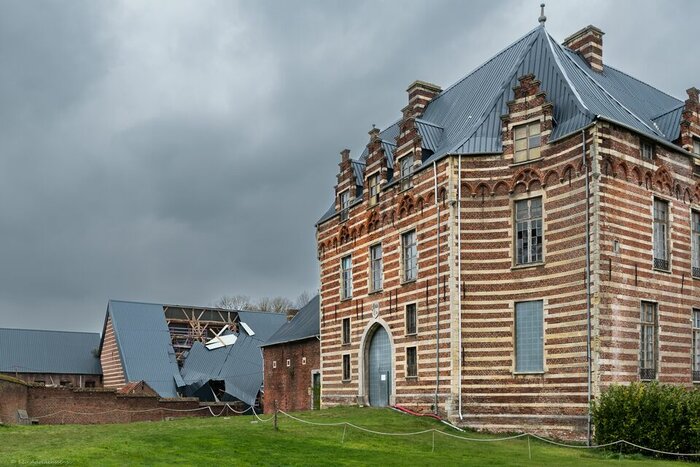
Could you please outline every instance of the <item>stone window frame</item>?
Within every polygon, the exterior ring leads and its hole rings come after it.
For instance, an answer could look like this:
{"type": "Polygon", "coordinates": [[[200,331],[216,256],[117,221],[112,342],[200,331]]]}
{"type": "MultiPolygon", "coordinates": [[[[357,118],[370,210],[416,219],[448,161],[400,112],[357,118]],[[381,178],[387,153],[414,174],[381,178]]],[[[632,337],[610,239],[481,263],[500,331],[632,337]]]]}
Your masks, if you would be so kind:
{"type": "Polygon", "coordinates": [[[306,365],[307,364],[307,360],[305,356],[303,356],[302,359],[302,365],[306,365]]]}
{"type": "Polygon", "coordinates": [[[418,262],[419,258],[417,229],[415,227],[411,227],[400,233],[400,275],[402,284],[415,282],[417,280],[419,271],[418,262]],[[415,263],[414,267],[408,267],[406,251],[404,239],[412,233],[415,240],[413,242],[415,253],[412,258],[415,263]],[[415,271],[413,277],[408,277],[408,271],[415,271]]]}
{"type": "Polygon", "coordinates": [[[384,251],[382,242],[378,242],[369,246],[368,254],[369,262],[368,286],[369,294],[370,294],[382,291],[384,284],[384,251]],[[379,287],[375,287],[374,274],[377,261],[379,265],[379,287]],[[372,256],[377,246],[380,249],[381,255],[377,260],[372,256]]]}
{"type": "Polygon", "coordinates": [[[349,218],[349,210],[351,202],[350,195],[350,189],[346,189],[339,193],[338,196],[339,200],[339,204],[340,222],[346,222],[349,218]]]}
{"type": "Polygon", "coordinates": [[[341,301],[351,300],[353,295],[352,260],[352,254],[349,254],[341,257],[340,272],[340,295],[341,301]],[[345,263],[346,258],[349,260],[349,266],[346,270],[345,263]]]}
{"type": "MultiPolygon", "coordinates": [[[[643,300],[640,302],[639,341],[639,369],[638,373],[640,381],[650,381],[657,380],[659,372],[659,309],[657,301],[643,300]],[[653,340],[651,350],[653,353],[650,360],[645,354],[645,344],[648,339],[645,335],[645,331],[651,331],[653,340]],[[645,306],[652,310],[653,316],[649,320],[645,313],[645,306]],[[649,367],[642,365],[651,362],[653,366],[649,367]]],[[[647,351],[650,349],[647,344],[647,351]]]]}
{"type": "Polygon", "coordinates": [[[381,189],[381,171],[376,171],[368,176],[367,179],[368,204],[371,208],[379,203],[379,197],[381,189]],[[373,196],[372,192],[373,188],[376,188],[376,192],[373,196]],[[373,185],[373,180],[376,180],[376,184],[373,185]]]}
{"type": "Polygon", "coordinates": [[[672,244],[671,240],[672,226],[672,202],[666,198],[654,195],[652,199],[651,211],[652,221],[652,270],[668,273],[672,272],[672,244]],[[665,235],[663,247],[665,258],[657,257],[657,253],[661,252],[657,247],[657,225],[660,224],[665,227],[665,235]],[[665,219],[657,218],[657,203],[664,204],[666,208],[665,219]]]}
{"type": "Polygon", "coordinates": [[[407,379],[418,379],[418,357],[417,346],[413,345],[414,346],[406,346],[406,356],[405,375],[407,379]],[[413,354],[411,357],[411,352],[413,354]],[[413,360],[411,363],[411,359],[413,360]]]}
{"type": "Polygon", "coordinates": [[[639,147],[641,160],[649,162],[653,162],[655,158],[656,152],[656,144],[650,140],[642,137],[640,137],[639,147]]]}
{"type": "Polygon", "coordinates": [[[407,303],[404,308],[405,308],[405,336],[416,336],[418,332],[418,325],[417,302],[407,303]],[[413,308],[413,327],[412,333],[409,327],[409,307],[413,308]]]}
{"type": "Polygon", "coordinates": [[[536,299],[532,300],[518,300],[512,302],[512,311],[513,315],[512,324],[512,347],[513,351],[512,362],[512,371],[513,375],[530,375],[541,376],[547,372],[547,353],[545,343],[545,337],[547,333],[547,327],[546,322],[548,303],[545,299],[536,299]],[[517,308],[518,304],[527,303],[532,302],[541,302],[541,326],[542,333],[541,337],[542,355],[541,369],[537,370],[518,370],[517,340],[517,308]]]}
{"type": "Polygon", "coordinates": [[[691,277],[700,279],[700,210],[690,208],[690,221],[691,243],[691,277]]]}
{"type": "Polygon", "coordinates": [[[543,118],[539,117],[526,121],[518,122],[512,124],[511,129],[513,153],[513,164],[524,164],[536,161],[542,159],[542,149],[544,145],[542,142],[542,128],[543,118]],[[525,139],[526,143],[525,153],[526,157],[522,160],[517,160],[516,139],[516,131],[524,127],[526,131],[525,139]],[[530,146],[530,140],[535,137],[540,137],[537,146],[530,146]],[[536,135],[530,135],[530,129],[538,125],[539,133],[536,135]],[[538,155],[535,157],[531,157],[531,150],[537,149],[538,155]]]}
{"type": "Polygon", "coordinates": [[[414,173],[415,157],[414,152],[411,151],[407,154],[401,157],[397,162],[399,166],[399,191],[405,191],[413,187],[412,181],[412,177],[414,173]]]}
{"type": "Polygon", "coordinates": [[[351,344],[351,317],[347,317],[342,319],[341,326],[341,345],[346,345],[346,346],[351,344]]]}
{"type": "Polygon", "coordinates": [[[347,382],[351,381],[351,361],[349,352],[342,355],[341,366],[341,374],[342,382],[348,383],[347,382]]]}
{"type": "Polygon", "coordinates": [[[511,252],[512,262],[511,269],[521,269],[545,265],[547,256],[546,239],[547,226],[545,204],[546,206],[546,198],[544,190],[540,191],[536,191],[524,193],[520,195],[511,197],[510,203],[511,217],[511,232],[512,237],[511,248],[511,252]],[[519,263],[517,255],[517,225],[516,214],[517,204],[523,201],[528,201],[536,198],[541,198],[541,243],[542,247],[541,256],[541,260],[536,262],[519,263]]]}

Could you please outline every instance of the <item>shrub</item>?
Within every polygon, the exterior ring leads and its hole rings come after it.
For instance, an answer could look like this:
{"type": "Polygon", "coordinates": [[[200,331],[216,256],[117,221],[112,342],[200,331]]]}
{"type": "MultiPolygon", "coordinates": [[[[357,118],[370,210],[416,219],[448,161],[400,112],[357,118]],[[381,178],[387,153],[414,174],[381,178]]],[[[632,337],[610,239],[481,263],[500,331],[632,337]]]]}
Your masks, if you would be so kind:
{"type": "MultiPolygon", "coordinates": [[[[670,452],[683,453],[700,453],[700,391],[687,389],[679,386],[652,383],[634,383],[627,386],[615,385],[610,387],[592,403],[591,411],[596,444],[603,444],[620,440],[624,440],[653,449],[670,452]]],[[[626,445],[621,449],[629,452],[638,451],[633,447],[626,445]]]]}

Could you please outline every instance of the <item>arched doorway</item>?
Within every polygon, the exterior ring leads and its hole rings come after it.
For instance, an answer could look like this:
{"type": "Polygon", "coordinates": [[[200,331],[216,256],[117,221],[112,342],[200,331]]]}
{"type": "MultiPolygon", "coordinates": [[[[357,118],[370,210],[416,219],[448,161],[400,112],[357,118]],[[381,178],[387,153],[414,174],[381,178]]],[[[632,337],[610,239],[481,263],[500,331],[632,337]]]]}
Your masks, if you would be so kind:
{"type": "Polygon", "coordinates": [[[390,396],[392,392],[392,351],[390,337],[386,330],[383,326],[376,325],[367,345],[366,356],[367,356],[366,377],[369,400],[370,406],[381,407],[386,406],[390,404],[390,396]]]}

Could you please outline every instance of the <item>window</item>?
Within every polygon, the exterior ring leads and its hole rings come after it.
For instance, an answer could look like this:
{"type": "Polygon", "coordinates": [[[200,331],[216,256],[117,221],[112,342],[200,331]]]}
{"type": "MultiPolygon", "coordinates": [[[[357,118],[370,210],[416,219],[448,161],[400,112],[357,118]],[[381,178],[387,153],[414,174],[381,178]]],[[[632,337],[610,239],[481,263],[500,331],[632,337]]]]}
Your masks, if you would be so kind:
{"type": "Polygon", "coordinates": [[[372,206],[378,203],[379,199],[379,190],[380,186],[379,183],[380,177],[379,179],[379,174],[373,174],[368,178],[369,198],[369,205],[372,206]]]}
{"type": "Polygon", "coordinates": [[[286,366],[289,367],[291,366],[291,361],[292,360],[288,359],[286,361],[286,366]]]}
{"type": "Polygon", "coordinates": [[[641,141],[640,146],[641,144],[641,156],[643,160],[645,160],[649,161],[653,160],[654,152],[654,145],[651,143],[647,141],[641,141]]]}
{"type": "Polygon", "coordinates": [[[692,237],[691,241],[692,247],[692,276],[700,278],[700,212],[696,211],[692,211],[691,232],[692,237]]]}
{"type": "Polygon", "coordinates": [[[640,379],[645,380],[651,380],[656,378],[657,322],[657,307],[655,303],[647,302],[642,302],[641,307],[641,325],[640,348],[640,379]]]}
{"type": "Polygon", "coordinates": [[[413,162],[414,164],[413,153],[405,156],[400,160],[400,189],[405,190],[411,187],[412,183],[411,176],[413,172],[413,162]]]}
{"type": "Polygon", "coordinates": [[[537,122],[516,126],[514,128],[514,162],[522,162],[539,158],[541,154],[540,152],[541,138],[540,131],[541,125],[538,120],[537,122]]]}
{"type": "Polygon", "coordinates": [[[539,263],[543,261],[543,250],[542,245],[543,241],[542,224],[542,197],[529,199],[515,202],[515,233],[516,265],[522,265],[535,263],[539,263]]]}
{"type": "Polygon", "coordinates": [[[370,291],[373,292],[378,291],[382,289],[383,276],[382,253],[382,245],[378,244],[370,247],[370,291]]]}
{"type": "Polygon", "coordinates": [[[277,368],[277,364],[276,360],[273,360],[272,364],[272,368],[275,369],[277,368]]]}
{"type": "Polygon", "coordinates": [[[339,194],[340,208],[340,220],[343,221],[347,220],[349,215],[350,195],[348,190],[347,190],[339,194]]]}
{"type": "Polygon", "coordinates": [[[669,263],[668,244],[669,234],[668,230],[669,222],[669,205],[667,201],[659,199],[654,199],[654,206],[653,210],[654,220],[653,243],[654,252],[653,267],[656,269],[669,270],[669,263]]]}
{"type": "Polygon", "coordinates": [[[692,335],[693,333],[692,346],[693,363],[692,372],[692,380],[695,382],[700,382],[700,309],[694,309],[693,312],[692,335]]]}
{"type": "Polygon", "coordinates": [[[349,381],[351,373],[350,368],[350,355],[348,354],[344,354],[342,358],[342,377],[343,381],[349,381]]]}
{"type": "Polygon", "coordinates": [[[416,303],[406,305],[406,315],[405,319],[406,323],[406,335],[415,335],[417,332],[417,318],[416,303]]]}
{"type": "Polygon", "coordinates": [[[406,352],[406,377],[417,377],[417,347],[407,347],[406,352]]]}
{"type": "Polygon", "coordinates": [[[539,373],[544,371],[543,312],[543,301],[528,301],[526,302],[520,302],[515,304],[515,372],[520,373],[539,373]]]}
{"type": "Polygon", "coordinates": [[[693,142],[693,153],[700,156],[700,140],[696,139],[694,139],[693,142]]]}
{"type": "Polygon", "coordinates": [[[302,365],[306,365],[306,357],[302,357],[302,365]]]}
{"type": "Polygon", "coordinates": [[[402,266],[403,282],[416,280],[417,276],[417,254],[416,235],[416,231],[412,230],[401,235],[402,253],[402,266]]]}
{"type": "Polygon", "coordinates": [[[342,339],[341,343],[345,345],[346,344],[350,344],[350,318],[344,318],[342,322],[342,339]]]}
{"type": "Polygon", "coordinates": [[[351,256],[349,255],[341,258],[341,299],[348,299],[352,297],[352,267],[351,256]]]}

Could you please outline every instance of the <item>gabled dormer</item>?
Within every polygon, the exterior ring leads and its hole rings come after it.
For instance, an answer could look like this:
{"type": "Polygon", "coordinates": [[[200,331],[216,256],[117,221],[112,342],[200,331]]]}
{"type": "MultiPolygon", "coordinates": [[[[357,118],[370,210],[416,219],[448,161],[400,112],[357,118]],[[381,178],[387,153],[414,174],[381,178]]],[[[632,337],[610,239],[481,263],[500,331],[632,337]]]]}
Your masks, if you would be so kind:
{"type": "Polygon", "coordinates": [[[364,200],[368,205],[373,206],[379,202],[381,189],[388,180],[388,169],[386,149],[380,137],[380,130],[375,127],[369,133],[370,139],[367,145],[367,156],[365,162],[364,187],[364,200]]]}
{"type": "Polygon", "coordinates": [[[344,149],[341,153],[341,160],[339,164],[339,172],[337,176],[337,184],[335,188],[335,206],[336,212],[341,212],[341,221],[346,220],[348,216],[348,211],[350,206],[358,195],[357,184],[357,165],[356,161],[352,161],[350,157],[350,149],[344,149]]]}
{"type": "MultiPolygon", "coordinates": [[[[697,155],[700,158],[700,90],[692,86],[686,91],[688,95],[683,108],[680,124],[680,144],[682,148],[697,155]]],[[[700,160],[696,157],[695,162],[696,166],[700,166],[700,160]]]]}
{"type": "Polygon", "coordinates": [[[549,140],[553,125],[553,104],[547,101],[545,92],[540,89],[540,81],[531,73],[518,78],[519,85],[514,87],[514,100],[507,102],[508,114],[501,117],[503,123],[502,128],[503,152],[505,158],[511,160],[513,164],[525,163],[539,159],[544,156],[543,151],[549,140]]]}

